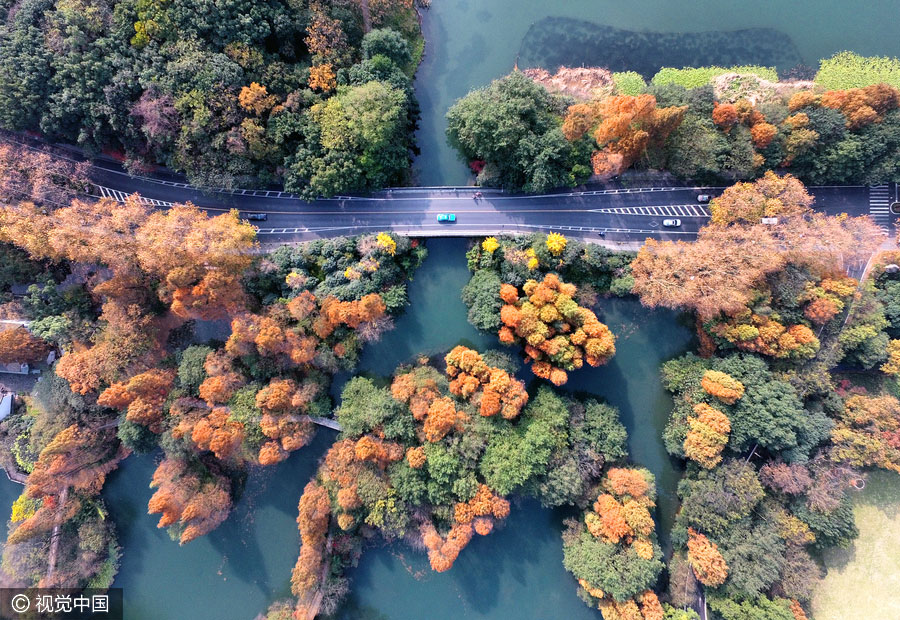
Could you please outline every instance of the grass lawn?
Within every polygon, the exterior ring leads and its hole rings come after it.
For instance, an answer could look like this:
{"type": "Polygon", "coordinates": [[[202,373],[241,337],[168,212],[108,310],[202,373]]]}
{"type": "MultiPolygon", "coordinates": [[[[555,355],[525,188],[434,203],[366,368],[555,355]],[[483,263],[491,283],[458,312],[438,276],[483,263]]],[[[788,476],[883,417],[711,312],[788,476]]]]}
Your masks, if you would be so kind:
{"type": "Polygon", "coordinates": [[[900,620],[900,474],[878,470],[869,475],[865,489],[857,493],[854,511],[860,536],[849,549],[832,549],[823,556],[829,572],[817,591],[812,604],[813,617],[817,620],[900,620]]]}

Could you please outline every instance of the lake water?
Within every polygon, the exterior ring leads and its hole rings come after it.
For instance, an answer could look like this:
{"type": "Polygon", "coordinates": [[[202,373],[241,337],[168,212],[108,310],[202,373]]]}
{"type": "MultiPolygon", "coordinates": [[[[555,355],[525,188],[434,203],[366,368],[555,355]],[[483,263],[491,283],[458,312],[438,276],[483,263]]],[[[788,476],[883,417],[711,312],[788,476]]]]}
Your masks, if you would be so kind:
{"type": "MultiPolygon", "coordinates": [[[[128,620],[215,620],[252,618],[272,601],[289,596],[289,574],[298,554],[296,507],[303,488],[334,435],[321,429],[314,442],[274,468],[258,468],[251,472],[244,495],[227,521],[212,533],[181,547],[155,526],[159,517],[145,514],[152,491],[148,486],[158,455],[131,457],[111,476],[104,491],[125,554],[115,585],[124,588],[128,620]]],[[[476,537],[447,574],[431,573],[426,557],[401,545],[369,548],[357,569],[350,572],[352,594],[339,616],[344,619],[485,618],[600,618],[576,597],[574,580],[563,570],[560,534],[565,511],[543,509],[532,501],[517,501],[505,527],[487,537],[476,537]]],[[[598,312],[618,336],[617,353],[608,366],[571,373],[567,390],[593,393],[619,407],[629,434],[629,445],[634,461],[650,468],[659,478],[662,528],[667,529],[675,510],[674,488],[678,477],[658,438],[672,404],[658,380],[659,363],[686,350],[692,335],[673,313],[648,311],[633,300],[611,299],[600,303],[598,312]]],[[[466,239],[436,239],[428,242],[429,256],[410,286],[410,305],[391,333],[364,353],[360,370],[378,376],[388,376],[397,364],[413,360],[421,352],[435,354],[462,342],[483,349],[499,346],[496,337],[479,333],[469,325],[458,293],[469,277],[465,262],[466,239]]]]}
{"type": "MultiPolygon", "coordinates": [[[[692,33],[758,28],[771,29],[792,42],[800,61],[815,68],[819,60],[845,48],[866,55],[900,56],[900,36],[897,31],[899,0],[869,0],[862,2],[839,0],[635,0],[626,2],[607,0],[435,0],[425,14],[426,56],[417,76],[416,89],[423,113],[418,139],[422,153],[413,165],[419,185],[465,185],[471,179],[467,169],[445,142],[445,111],[464,94],[512,71],[518,58],[531,61],[549,56],[551,45],[559,53],[571,52],[570,60],[555,58],[564,62],[602,66],[616,62],[615,46],[608,46],[586,58],[582,46],[566,44],[566,32],[558,32],[546,18],[563,17],[626,30],[685,33],[683,44],[690,47],[692,33]],[[524,41],[541,43],[523,48],[524,41]]],[[[705,53],[694,55],[697,64],[722,64],[736,60],[747,63],[763,61],[759,47],[751,40],[744,47],[747,55],[737,59],[730,54],[723,58],[715,46],[701,48],[705,53]]],[[[653,58],[634,58],[639,67],[673,62],[665,52],[656,52],[653,58]]]]}
{"type": "MultiPolygon", "coordinates": [[[[469,91],[509,72],[519,56],[533,63],[549,55],[556,23],[546,18],[564,17],[627,30],[683,33],[744,28],[770,28],[788,36],[798,57],[808,65],[843,48],[866,54],[900,55],[900,39],[896,31],[897,0],[870,0],[864,4],[842,0],[757,0],[635,0],[625,3],[602,0],[436,0],[424,18],[428,53],[418,75],[417,91],[424,115],[418,141],[423,152],[414,165],[420,185],[465,184],[469,176],[444,139],[446,109],[469,91]],[[536,44],[522,50],[525,39],[536,44]]],[[[104,492],[125,553],[115,586],[124,587],[128,620],[249,620],[275,600],[289,596],[289,575],[298,553],[296,506],[303,488],[334,436],[323,429],[312,444],[275,467],[253,470],[232,516],[214,532],[181,548],[156,526],[157,517],[145,514],[156,456],[131,457],[111,477],[104,492]]],[[[574,580],[563,570],[560,534],[563,511],[544,510],[533,502],[517,502],[504,527],[487,537],[476,537],[447,574],[428,571],[425,555],[395,545],[370,549],[352,573],[352,595],[339,615],[347,619],[490,619],[600,618],[576,597],[574,580]]],[[[659,437],[672,403],[658,382],[659,363],[688,349],[692,332],[673,313],[648,311],[633,300],[605,300],[597,311],[618,336],[617,354],[608,366],[572,373],[565,389],[592,393],[619,407],[628,432],[632,460],[653,470],[659,485],[661,530],[668,530],[676,505],[674,490],[679,474],[665,453],[659,437]]],[[[429,241],[430,256],[410,287],[410,306],[393,331],[363,354],[361,371],[383,376],[421,352],[435,354],[461,342],[482,349],[497,345],[495,337],[479,333],[467,323],[458,292],[467,280],[463,240],[429,241]]],[[[0,480],[0,508],[7,511],[21,488],[0,480]]],[[[665,63],[665,59],[641,58],[642,66],[665,63]]],[[[705,64],[719,62],[712,52],[705,64]]],[[[598,58],[589,64],[603,64],[610,59],[598,58]]]]}

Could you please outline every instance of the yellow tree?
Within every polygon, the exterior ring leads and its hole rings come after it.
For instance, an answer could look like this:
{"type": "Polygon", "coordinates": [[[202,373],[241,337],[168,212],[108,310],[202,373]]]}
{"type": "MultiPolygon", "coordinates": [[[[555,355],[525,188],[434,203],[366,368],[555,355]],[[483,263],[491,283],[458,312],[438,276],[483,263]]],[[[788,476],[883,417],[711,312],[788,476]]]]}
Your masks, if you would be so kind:
{"type": "Polygon", "coordinates": [[[722,195],[712,200],[710,206],[712,216],[711,221],[713,225],[722,226],[736,223],[745,224],[756,224],[764,217],[793,217],[807,215],[813,202],[813,198],[806,190],[803,184],[790,174],[780,177],[769,170],[762,178],[752,183],[738,183],[726,189],[722,195]]]}

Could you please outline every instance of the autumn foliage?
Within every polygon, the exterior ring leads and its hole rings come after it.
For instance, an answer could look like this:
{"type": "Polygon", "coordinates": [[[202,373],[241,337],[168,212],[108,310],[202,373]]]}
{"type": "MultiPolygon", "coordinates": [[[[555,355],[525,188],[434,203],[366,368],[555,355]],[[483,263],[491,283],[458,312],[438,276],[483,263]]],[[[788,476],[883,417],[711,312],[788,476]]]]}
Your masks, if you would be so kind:
{"type": "Polygon", "coordinates": [[[885,113],[900,107],[900,91],[893,87],[886,84],[876,84],[862,88],[825,92],[819,100],[820,106],[840,110],[846,118],[846,126],[850,129],[859,129],[869,124],[883,120],[885,113]]]}
{"type": "MultiPolygon", "coordinates": [[[[657,556],[658,550],[655,541],[655,525],[651,512],[655,506],[654,493],[649,472],[641,469],[620,467],[609,469],[602,480],[599,494],[591,509],[584,513],[584,525],[589,535],[607,544],[619,546],[624,550],[633,551],[642,561],[649,561],[657,556]]],[[[661,619],[662,608],[656,595],[649,590],[623,600],[613,596],[591,580],[581,577],[578,584],[592,597],[599,600],[599,606],[605,618],[634,618],[638,620],[661,619]]]]}
{"type": "MultiPolygon", "coordinates": [[[[868,217],[853,218],[813,213],[808,209],[809,195],[795,179],[767,175],[753,184],[738,184],[732,192],[727,192],[713,204],[713,224],[701,229],[695,243],[647,240],[632,265],[633,289],[645,305],[692,309],[705,321],[725,312],[734,315],[745,311],[767,275],[778,271],[789,262],[805,268],[823,279],[842,271],[853,260],[866,260],[880,243],[880,233],[868,217]],[[758,224],[761,218],[778,215],[778,224],[758,224]]],[[[789,335],[804,341],[806,334],[794,333],[789,335]]]]}
{"type": "Polygon", "coordinates": [[[807,215],[814,200],[802,183],[790,175],[780,177],[769,170],[763,177],[751,183],[738,183],[729,187],[720,195],[710,202],[710,210],[712,214],[711,223],[718,226],[724,226],[737,223],[742,224],[756,224],[764,217],[783,217],[790,218],[807,215]]]}
{"type": "Polygon", "coordinates": [[[724,372],[713,370],[707,370],[704,374],[701,381],[701,385],[704,391],[718,399],[722,402],[728,404],[733,404],[744,395],[744,387],[742,383],[724,372]]]}
{"type": "Polygon", "coordinates": [[[303,414],[307,412],[310,404],[318,395],[322,385],[313,381],[305,381],[299,386],[291,379],[276,379],[256,394],[256,404],[263,413],[260,425],[262,432],[268,439],[260,449],[258,460],[262,465],[269,465],[286,459],[289,453],[308,444],[314,434],[314,427],[308,416],[303,414]]]}
{"type": "Polygon", "coordinates": [[[561,282],[557,276],[551,273],[546,275],[543,281],[529,280],[523,285],[524,296],[518,297],[518,291],[507,285],[501,287],[500,295],[505,303],[501,308],[501,318],[500,341],[506,343],[518,342],[525,345],[525,350],[535,375],[549,380],[556,385],[563,385],[567,379],[566,371],[581,368],[585,362],[592,366],[603,364],[615,353],[615,338],[606,325],[599,322],[593,312],[578,305],[573,298],[577,291],[574,285],[561,282]]]}
{"type": "Polygon", "coordinates": [[[166,458],[159,465],[154,473],[150,486],[157,489],[147,505],[150,514],[160,513],[161,517],[157,527],[170,527],[179,539],[180,544],[184,544],[214,529],[227,517],[231,506],[230,483],[226,477],[211,470],[196,471],[198,466],[192,466],[180,459],[166,458]]]}
{"type": "Polygon", "coordinates": [[[6,140],[0,140],[0,203],[11,203],[26,201],[53,207],[64,206],[79,193],[89,188],[87,174],[89,166],[86,162],[77,163],[66,158],[54,157],[48,153],[18,145],[6,140]]]}
{"type": "Polygon", "coordinates": [[[158,433],[162,431],[163,404],[173,386],[174,372],[155,369],[134,376],[125,382],[115,383],[101,393],[97,403],[103,406],[126,410],[126,418],[132,422],[146,426],[153,432],[158,433]]]}
{"type": "Polygon", "coordinates": [[[104,300],[100,321],[104,327],[89,344],[79,343],[61,358],[56,372],[68,380],[76,392],[89,393],[149,369],[160,355],[157,339],[187,318],[218,318],[243,306],[243,290],[239,280],[251,262],[256,232],[233,212],[211,217],[191,204],[177,205],[166,211],[155,211],[132,195],[123,204],[107,199],[94,202],[75,201],[54,211],[40,210],[26,202],[0,210],[0,239],[24,248],[33,257],[105,265],[110,272],[92,282],[92,293],[104,300]],[[154,296],[169,306],[171,316],[153,317],[148,310],[154,296]]]}
{"type": "Polygon", "coordinates": [[[26,483],[24,495],[28,498],[40,501],[34,513],[25,516],[9,534],[7,544],[15,544],[31,538],[73,518],[87,499],[98,494],[104,484],[106,475],[117,467],[119,462],[127,455],[127,451],[115,442],[109,431],[98,431],[71,424],[58,433],[53,438],[42,450],[26,483]]]}
{"type": "Polygon", "coordinates": [[[870,396],[855,394],[848,397],[844,404],[844,409],[831,433],[833,442],[832,457],[835,461],[848,463],[857,466],[876,466],[900,473],[900,402],[892,396],[870,396]]]}
{"type": "Polygon", "coordinates": [[[629,167],[641,157],[651,142],[662,144],[671,132],[679,126],[684,117],[685,107],[657,108],[655,96],[644,94],[636,96],[624,95],[610,97],[587,104],[576,104],[570,107],[564,120],[562,128],[565,137],[571,141],[578,140],[593,128],[593,138],[601,148],[592,154],[592,163],[594,174],[607,177],[617,175],[629,167]]]}
{"type": "Polygon", "coordinates": [[[305,487],[299,503],[297,521],[301,539],[301,553],[291,575],[291,590],[302,602],[321,584],[321,570],[324,560],[327,533],[331,516],[328,490],[311,480],[305,487]]]}
{"type": "MultiPolygon", "coordinates": [[[[720,337],[738,349],[758,353],[776,358],[807,359],[814,357],[821,344],[812,330],[807,325],[797,324],[787,327],[775,319],[745,310],[714,325],[709,332],[720,337]]],[[[820,315],[813,315],[820,319],[825,319],[829,314],[824,313],[820,315]]],[[[839,307],[833,301],[826,300],[836,308],[839,307]]]]}
{"type": "Polygon", "coordinates": [[[51,349],[50,345],[33,335],[23,327],[0,330],[0,364],[15,363],[33,363],[45,358],[51,349]]]}
{"type": "Polygon", "coordinates": [[[505,419],[512,419],[518,416],[528,400],[528,395],[525,389],[524,383],[510,376],[508,372],[502,369],[488,366],[478,352],[458,345],[445,357],[447,375],[452,378],[449,387],[451,393],[476,405],[482,416],[489,417],[500,413],[505,419]]]}
{"type": "Polygon", "coordinates": [[[700,533],[696,532],[693,528],[689,528],[688,551],[688,560],[698,580],[706,586],[715,587],[724,583],[728,575],[728,567],[716,544],[700,533]]]}
{"type": "Polygon", "coordinates": [[[727,416],[720,411],[704,403],[697,403],[693,408],[696,417],[691,416],[687,418],[689,429],[683,446],[686,457],[697,462],[703,467],[709,469],[716,466],[722,459],[721,453],[728,441],[731,425],[727,416]]]}

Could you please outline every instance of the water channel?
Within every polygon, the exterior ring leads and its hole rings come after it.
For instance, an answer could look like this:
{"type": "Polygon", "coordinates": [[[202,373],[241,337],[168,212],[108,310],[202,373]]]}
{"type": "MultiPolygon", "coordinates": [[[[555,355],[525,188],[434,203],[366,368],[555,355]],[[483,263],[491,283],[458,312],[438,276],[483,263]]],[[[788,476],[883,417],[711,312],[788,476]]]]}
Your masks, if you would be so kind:
{"type": "MultiPolygon", "coordinates": [[[[158,517],[145,514],[156,456],[131,457],[111,477],[103,493],[117,524],[124,553],[115,586],[124,587],[128,620],[201,620],[248,619],[275,600],[289,596],[289,575],[297,554],[296,505],[304,485],[333,437],[331,431],[321,430],[314,443],[274,468],[258,468],[250,474],[244,494],[230,518],[211,534],[181,547],[155,526],[158,517]]],[[[401,546],[383,546],[368,550],[358,569],[351,571],[352,595],[339,617],[350,618],[599,618],[576,597],[574,580],[563,570],[560,534],[564,512],[542,509],[536,502],[519,502],[503,530],[472,542],[449,573],[431,573],[424,555],[401,546]]],[[[634,460],[655,472],[660,487],[662,528],[666,530],[675,508],[674,487],[679,476],[661,447],[659,435],[672,404],[658,381],[658,364],[688,348],[692,333],[672,313],[647,311],[634,300],[601,301],[597,310],[619,337],[617,355],[607,366],[573,373],[566,389],[594,394],[619,407],[630,435],[629,446],[634,460]]],[[[495,337],[478,332],[466,322],[466,311],[458,292],[468,279],[465,259],[466,239],[429,240],[429,257],[410,286],[410,306],[389,335],[365,352],[359,371],[381,376],[389,375],[398,363],[414,360],[418,353],[439,353],[461,342],[483,349],[498,346],[495,337]]]]}

